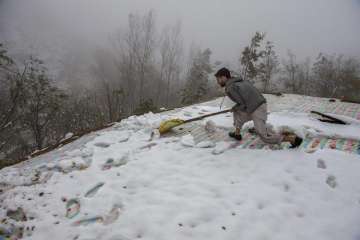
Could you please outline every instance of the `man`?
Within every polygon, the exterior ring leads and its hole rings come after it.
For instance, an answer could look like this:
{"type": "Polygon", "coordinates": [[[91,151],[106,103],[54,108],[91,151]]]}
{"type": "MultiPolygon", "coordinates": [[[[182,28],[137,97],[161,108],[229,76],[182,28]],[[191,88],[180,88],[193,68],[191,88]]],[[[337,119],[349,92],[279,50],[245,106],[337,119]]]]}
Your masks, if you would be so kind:
{"type": "Polygon", "coordinates": [[[241,129],[245,122],[253,121],[256,132],[265,143],[272,144],[279,144],[282,142],[291,142],[291,148],[295,148],[301,145],[303,139],[294,134],[287,134],[281,135],[275,132],[266,126],[267,116],[267,107],[266,100],[260,92],[248,81],[246,81],[241,78],[232,78],[229,70],[225,68],[221,68],[215,75],[218,83],[221,87],[225,87],[225,91],[228,97],[237,104],[232,108],[233,112],[235,131],[229,133],[229,136],[240,141],[242,138],[241,133],[241,129]]]}

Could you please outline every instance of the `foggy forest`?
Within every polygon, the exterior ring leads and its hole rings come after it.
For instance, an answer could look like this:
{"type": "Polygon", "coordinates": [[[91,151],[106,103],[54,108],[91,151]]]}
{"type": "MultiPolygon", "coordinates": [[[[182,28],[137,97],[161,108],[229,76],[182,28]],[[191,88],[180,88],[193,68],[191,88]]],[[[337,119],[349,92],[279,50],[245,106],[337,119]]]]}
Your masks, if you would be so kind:
{"type": "MultiPolygon", "coordinates": [[[[348,44],[360,39],[357,25],[347,25],[349,34],[341,39],[334,46],[344,43],[342,47],[332,48],[328,42],[335,40],[324,37],[316,42],[330,47],[314,52],[311,45],[304,46],[303,36],[298,36],[300,49],[296,49],[297,42],[292,42],[292,49],[280,45],[286,41],[272,37],[277,30],[256,24],[242,22],[239,17],[239,25],[255,26],[253,29],[237,33],[243,40],[229,46],[228,40],[234,33],[226,25],[237,25],[233,23],[213,24],[214,28],[207,31],[218,32],[211,40],[218,39],[217,43],[208,45],[206,39],[191,39],[187,26],[187,20],[178,17],[164,23],[160,21],[163,10],[147,9],[139,4],[141,11],[128,12],[120,11],[122,23],[110,30],[101,32],[99,23],[84,22],[88,19],[77,20],[83,22],[72,26],[66,16],[53,16],[62,19],[72,31],[63,39],[55,34],[50,38],[40,28],[44,24],[44,30],[53,31],[44,23],[54,9],[48,9],[62,6],[56,2],[33,1],[35,6],[27,2],[23,7],[33,8],[38,15],[32,23],[40,25],[31,30],[30,26],[16,28],[16,21],[11,17],[9,11],[22,1],[1,1],[0,3],[1,12],[0,47],[0,159],[13,160],[22,159],[32,152],[45,148],[58,142],[68,134],[90,131],[133,115],[149,112],[156,112],[201,102],[225,95],[217,85],[213,75],[218,68],[225,66],[232,69],[233,74],[251,81],[264,93],[289,93],[342,99],[348,101],[360,102],[360,83],[359,40],[354,46],[355,51],[347,51],[348,46],[344,39],[349,39],[348,44]],[[78,39],[75,34],[81,28],[96,28],[95,33],[101,35],[101,43],[97,44],[86,38],[92,38],[91,34],[78,39]],[[225,50],[229,58],[219,53],[222,49],[216,49],[222,42],[231,52],[225,50]],[[11,32],[19,31],[17,38],[11,38],[11,32]],[[30,37],[19,42],[19,36],[30,37]],[[228,37],[222,27],[231,32],[228,37]],[[67,51],[63,51],[59,44],[66,47],[67,51]],[[71,37],[78,40],[70,41],[71,37]],[[10,23],[7,28],[4,23],[10,23]]],[[[355,15],[349,15],[349,22],[355,18],[359,19],[359,4],[355,1],[343,9],[333,0],[330,5],[339,11],[348,11],[349,7],[356,8],[355,15]]],[[[105,16],[96,14],[94,1],[89,3],[89,11],[101,21],[105,16]]],[[[70,12],[68,17],[74,17],[76,9],[80,10],[83,3],[78,2],[70,12]]],[[[298,28],[300,35],[303,28],[310,28],[308,22],[298,28]]],[[[103,15],[109,2],[98,10],[103,15]]],[[[29,13],[14,9],[25,18],[29,13]]],[[[213,18],[227,18],[219,13],[213,18]]],[[[71,1],[65,1],[63,5],[71,6],[71,1]]],[[[329,19],[328,13],[324,13],[324,18],[329,19]]],[[[341,27],[345,27],[339,23],[333,23],[341,27]]],[[[293,36],[289,36],[290,41],[294,41],[293,36]]],[[[239,8],[239,15],[243,14],[239,8]]]]}

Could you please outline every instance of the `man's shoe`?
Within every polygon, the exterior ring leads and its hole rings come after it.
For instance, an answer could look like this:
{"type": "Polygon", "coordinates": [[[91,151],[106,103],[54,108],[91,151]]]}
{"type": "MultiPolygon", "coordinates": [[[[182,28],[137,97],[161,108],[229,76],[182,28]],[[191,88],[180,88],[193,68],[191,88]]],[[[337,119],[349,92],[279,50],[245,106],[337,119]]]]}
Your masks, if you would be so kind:
{"type": "Polygon", "coordinates": [[[297,136],[296,135],[294,142],[292,143],[291,144],[290,148],[297,148],[302,144],[303,140],[303,139],[297,136]]]}
{"type": "Polygon", "coordinates": [[[257,133],[255,128],[253,127],[252,127],[248,129],[248,132],[252,134],[256,134],[257,133]]]}
{"type": "Polygon", "coordinates": [[[242,139],[242,138],[241,134],[237,134],[234,132],[229,132],[229,137],[236,139],[236,140],[241,141],[242,139]]]}

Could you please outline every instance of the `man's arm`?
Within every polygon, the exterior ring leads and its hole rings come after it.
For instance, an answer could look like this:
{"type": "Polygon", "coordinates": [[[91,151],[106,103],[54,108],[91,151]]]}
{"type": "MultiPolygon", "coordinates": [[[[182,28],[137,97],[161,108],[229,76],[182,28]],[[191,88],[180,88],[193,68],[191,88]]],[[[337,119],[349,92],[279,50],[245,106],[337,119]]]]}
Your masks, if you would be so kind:
{"type": "Polygon", "coordinates": [[[227,93],[230,99],[236,103],[237,104],[233,107],[233,111],[234,110],[246,111],[246,105],[244,100],[242,96],[241,95],[239,88],[235,85],[231,85],[227,90],[227,93]]]}

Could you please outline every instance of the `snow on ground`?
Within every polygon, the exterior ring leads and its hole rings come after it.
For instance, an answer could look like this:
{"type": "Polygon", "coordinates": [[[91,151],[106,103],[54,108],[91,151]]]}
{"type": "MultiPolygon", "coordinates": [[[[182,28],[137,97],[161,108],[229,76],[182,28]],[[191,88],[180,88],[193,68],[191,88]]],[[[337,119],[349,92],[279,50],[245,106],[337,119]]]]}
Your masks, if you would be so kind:
{"type": "MultiPolygon", "coordinates": [[[[0,196],[0,219],[4,219],[0,228],[6,229],[12,224],[24,227],[24,239],[118,240],[135,239],[153,240],[184,239],[214,240],[223,239],[262,239],[315,239],[319,240],[360,239],[360,174],[360,156],[333,150],[319,150],[312,154],[296,150],[278,151],[231,149],[220,155],[212,155],[213,144],[196,146],[190,136],[165,138],[159,138],[153,131],[162,120],[174,117],[187,118],[194,117],[219,110],[220,99],[214,101],[162,114],[149,114],[124,120],[109,129],[94,133],[58,150],[16,166],[2,169],[0,173],[0,182],[4,192],[0,196]],[[17,222],[5,217],[8,212],[20,208],[26,213],[27,221],[17,222]],[[80,212],[73,218],[66,218],[66,204],[80,203],[80,212]],[[77,222],[85,219],[90,221],[77,222]]],[[[276,129],[291,128],[298,132],[313,131],[317,134],[342,136],[360,139],[360,126],[355,120],[346,127],[319,122],[306,113],[297,113],[290,110],[303,98],[291,95],[281,98],[269,95],[270,122],[276,129]]],[[[232,117],[225,115],[211,118],[218,127],[231,127],[232,117]]],[[[228,108],[232,103],[226,102],[228,108]]],[[[71,205],[75,210],[77,205],[71,205]]]]}

